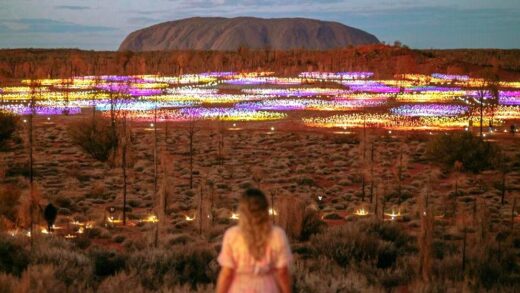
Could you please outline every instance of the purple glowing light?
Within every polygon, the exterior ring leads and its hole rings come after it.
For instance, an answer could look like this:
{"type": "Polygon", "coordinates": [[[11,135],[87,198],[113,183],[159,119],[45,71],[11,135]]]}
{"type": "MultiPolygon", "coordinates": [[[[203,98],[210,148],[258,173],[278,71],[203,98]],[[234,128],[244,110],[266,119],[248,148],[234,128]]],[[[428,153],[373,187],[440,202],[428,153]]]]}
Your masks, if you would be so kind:
{"type": "Polygon", "coordinates": [[[6,105],[2,107],[3,109],[18,115],[32,115],[30,114],[39,115],[51,116],[56,115],[65,115],[63,114],[72,115],[76,115],[81,113],[81,108],[77,107],[64,107],[60,106],[48,107],[39,107],[39,106],[32,108],[28,106],[20,105],[6,105]]]}
{"type": "Polygon", "coordinates": [[[440,79],[448,81],[467,81],[471,78],[467,75],[451,75],[445,74],[435,73],[431,75],[434,78],[440,79]]]}
{"type": "Polygon", "coordinates": [[[375,74],[372,72],[303,72],[298,76],[301,78],[311,79],[334,80],[348,80],[367,79],[373,76],[375,74]]]}
{"type": "Polygon", "coordinates": [[[444,117],[448,116],[457,116],[465,114],[469,109],[467,106],[456,105],[436,104],[425,104],[421,105],[405,105],[397,107],[391,108],[390,111],[392,114],[402,116],[419,117],[423,117],[442,116],[444,117]]]}

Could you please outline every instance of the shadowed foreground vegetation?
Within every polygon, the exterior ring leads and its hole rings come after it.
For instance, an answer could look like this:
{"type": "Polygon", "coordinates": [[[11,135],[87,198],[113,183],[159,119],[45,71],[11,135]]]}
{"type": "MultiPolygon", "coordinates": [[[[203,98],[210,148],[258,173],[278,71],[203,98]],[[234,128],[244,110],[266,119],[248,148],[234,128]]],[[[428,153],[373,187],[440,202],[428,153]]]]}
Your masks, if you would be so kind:
{"type": "MultiPolygon", "coordinates": [[[[461,269],[461,246],[438,238],[433,241],[430,252],[431,261],[427,267],[428,279],[423,280],[418,269],[420,265],[420,257],[426,248],[419,245],[416,238],[407,234],[398,224],[369,221],[359,221],[326,230],[314,236],[307,242],[293,243],[296,261],[293,271],[295,280],[294,286],[295,292],[335,292],[386,291],[405,286],[413,291],[442,292],[463,282],[474,290],[493,290],[511,292],[517,291],[520,278],[520,269],[517,255],[512,251],[519,248],[520,240],[519,235],[497,235],[496,239],[468,248],[464,274],[461,269]]],[[[218,272],[218,266],[215,259],[218,252],[218,246],[211,246],[201,239],[193,239],[193,243],[170,245],[166,243],[157,248],[146,246],[145,241],[137,240],[125,252],[92,246],[84,251],[76,244],[57,238],[38,239],[31,254],[27,240],[15,239],[4,234],[0,241],[0,292],[20,292],[28,289],[34,292],[58,292],[66,290],[78,292],[112,292],[122,290],[129,292],[165,291],[184,292],[195,290],[202,292],[211,291],[218,272]]]]}

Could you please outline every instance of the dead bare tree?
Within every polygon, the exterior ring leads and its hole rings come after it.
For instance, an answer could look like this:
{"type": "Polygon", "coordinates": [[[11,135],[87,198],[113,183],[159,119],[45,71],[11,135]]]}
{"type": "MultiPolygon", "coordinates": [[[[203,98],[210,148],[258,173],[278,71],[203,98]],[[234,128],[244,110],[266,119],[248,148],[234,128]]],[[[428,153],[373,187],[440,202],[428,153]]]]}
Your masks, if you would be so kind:
{"type": "Polygon", "coordinates": [[[419,272],[421,277],[424,282],[429,282],[431,279],[432,253],[433,229],[434,222],[433,219],[433,209],[428,205],[427,194],[424,194],[422,204],[420,215],[421,222],[419,240],[420,262],[419,268],[419,272]]]}
{"type": "Polygon", "coordinates": [[[499,155],[498,154],[496,163],[497,167],[500,172],[500,177],[499,188],[501,199],[501,205],[504,205],[507,191],[507,176],[511,170],[510,160],[505,154],[502,150],[499,155]]]}
{"type": "Polygon", "coordinates": [[[209,209],[210,215],[211,224],[213,225],[214,223],[215,215],[214,211],[215,207],[215,187],[214,189],[215,184],[214,184],[213,180],[207,180],[208,188],[209,186],[210,198],[210,205],[209,209]]]}
{"type": "Polygon", "coordinates": [[[517,198],[515,197],[513,200],[511,212],[511,233],[515,232],[514,231],[514,225],[516,209],[517,198]]]}
{"type": "Polygon", "coordinates": [[[122,157],[122,162],[121,166],[123,174],[123,225],[126,225],[126,221],[127,199],[127,158],[128,139],[127,120],[127,115],[125,111],[122,120],[122,133],[121,137],[122,157]]]}
{"type": "Polygon", "coordinates": [[[467,231],[468,233],[466,226],[466,219],[465,221],[466,216],[467,215],[463,214],[462,233],[463,231],[463,241],[462,245],[463,245],[462,249],[461,262],[461,269],[463,274],[464,274],[466,267],[467,247],[467,231]]]}
{"type": "Polygon", "coordinates": [[[374,176],[375,150],[374,141],[372,141],[371,145],[370,172],[370,181],[371,179],[370,186],[370,203],[372,203],[374,194],[374,176]]]}
{"type": "Polygon", "coordinates": [[[204,220],[203,213],[204,197],[203,190],[203,186],[201,183],[200,187],[199,202],[199,235],[202,235],[203,224],[204,220]]]}
{"type": "Polygon", "coordinates": [[[480,134],[480,138],[483,139],[484,110],[488,106],[491,110],[490,127],[492,127],[492,121],[495,109],[498,104],[499,100],[498,95],[499,97],[499,90],[498,92],[499,83],[498,79],[494,78],[495,79],[488,79],[482,82],[477,91],[477,101],[479,113],[480,126],[479,130],[480,134]]]}
{"type": "MultiPolygon", "coordinates": [[[[362,158],[360,170],[361,188],[361,200],[365,202],[366,192],[366,142],[367,144],[366,137],[366,132],[365,121],[364,119],[363,126],[363,140],[361,149],[362,153],[362,158]]],[[[363,117],[365,117],[364,114],[363,112],[363,117]]]]}
{"type": "Polygon", "coordinates": [[[158,143],[157,128],[158,102],[157,97],[156,95],[154,101],[155,103],[154,108],[153,133],[154,137],[153,148],[154,172],[154,197],[155,199],[157,195],[158,185],[158,143]]]}
{"type": "Polygon", "coordinates": [[[223,165],[224,161],[224,156],[223,151],[224,153],[224,136],[225,132],[224,123],[221,119],[219,123],[219,130],[218,149],[218,161],[219,165],[223,165]]]}
{"type": "Polygon", "coordinates": [[[403,166],[403,156],[402,143],[399,149],[399,161],[397,169],[397,173],[398,189],[398,203],[400,206],[402,199],[402,194],[403,166]]]}
{"type": "Polygon", "coordinates": [[[190,119],[188,126],[187,133],[189,144],[189,166],[190,178],[190,189],[193,189],[193,166],[195,153],[194,142],[195,136],[198,131],[198,128],[196,127],[196,123],[194,119],[190,119]]]}
{"type": "Polygon", "coordinates": [[[29,205],[30,225],[31,245],[31,249],[33,248],[35,235],[34,232],[34,215],[35,203],[34,180],[34,167],[33,144],[34,144],[33,129],[34,128],[33,121],[34,116],[36,113],[36,91],[39,90],[41,95],[41,88],[38,81],[31,80],[30,84],[31,90],[30,109],[30,113],[28,119],[28,125],[29,159],[29,172],[30,194],[29,205]]]}

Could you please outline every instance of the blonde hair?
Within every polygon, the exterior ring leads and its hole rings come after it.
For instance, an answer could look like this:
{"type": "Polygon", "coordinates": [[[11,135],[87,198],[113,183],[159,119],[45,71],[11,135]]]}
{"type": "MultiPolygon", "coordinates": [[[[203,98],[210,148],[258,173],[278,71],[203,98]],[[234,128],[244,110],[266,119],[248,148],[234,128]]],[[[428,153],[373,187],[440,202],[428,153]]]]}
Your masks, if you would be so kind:
{"type": "Polygon", "coordinates": [[[269,205],[266,197],[263,192],[257,189],[248,189],[243,194],[239,203],[239,211],[240,215],[239,222],[239,226],[243,235],[250,254],[257,260],[263,259],[269,237],[272,227],[269,214],[269,205]]]}

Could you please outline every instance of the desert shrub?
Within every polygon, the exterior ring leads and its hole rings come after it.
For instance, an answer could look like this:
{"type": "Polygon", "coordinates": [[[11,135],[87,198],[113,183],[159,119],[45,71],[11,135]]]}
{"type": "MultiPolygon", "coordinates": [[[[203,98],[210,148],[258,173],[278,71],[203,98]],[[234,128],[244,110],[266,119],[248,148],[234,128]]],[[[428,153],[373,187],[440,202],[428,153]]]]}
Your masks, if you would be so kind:
{"type": "Polygon", "coordinates": [[[216,267],[211,268],[210,263],[216,258],[216,253],[210,246],[198,246],[189,245],[185,246],[174,246],[166,250],[157,249],[153,250],[144,250],[133,254],[129,260],[128,267],[136,270],[143,286],[148,289],[152,290],[156,290],[164,285],[172,286],[178,284],[182,285],[187,284],[194,288],[198,285],[213,283],[216,278],[216,267]]]}
{"type": "Polygon", "coordinates": [[[85,119],[69,126],[69,133],[72,139],[73,143],[81,147],[84,151],[95,159],[103,162],[108,160],[111,154],[117,148],[117,136],[112,129],[110,122],[105,119],[98,119],[94,121],[89,119],[85,119]]]}
{"type": "Polygon", "coordinates": [[[95,276],[102,279],[106,277],[114,275],[125,268],[127,257],[115,251],[96,249],[90,252],[90,256],[92,260],[93,264],[93,271],[95,276]]]}
{"type": "Polygon", "coordinates": [[[432,253],[434,257],[438,259],[442,259],[447,256],[454,254],[457,250],[457,246],[454,244],[449,242],[438,240],[434,240],[432,243],[432,253]]]}
{"type": "Polygon", "coordinates": [[[0,215],[6,218],[12,222],[15,222],[16,218],[18,202],[20,198],[21,194],[21,190],[16,187],[17,186],[11,185],[7,185],[0,188],[0,215]]]}
{"type": "Polygon", "coordinates": [[[108,293],[117,292],[146,292],[146,290],[140,285],[139,278],[136,273],[132,272],[128,273],[124,271],[122,271],[113,276],[110,276],[104,279],[97,288],[96,292],[104,292],[108,293]]]}
{"type": "Polygon", "coordinates": [[[297,183],[300,185],[305,186],[314,186],[316,185],[315,181],[311,178],[307,177],[303,177],[299,178],[297,183]]]}
{"type": "Polygon", "coordinates": [[[17,288],[14,292],[45,292],[56,293],[67,292],[67,286],[62,282],[55,277],[58,274],[55,267],[51,265],[31,265],[23,274],[17,288]]]}
{"type": "Polygon", "coordinates": [[[165,250],[155,249],[153,250],[141,250],[131,255],[128,261],[128,267],[135,269],[138,277],[142,285],[149,290],[156,290],[165,283],[165,277],[170,276],[175,279],[175,266],[176,260],[172,255],[171,250],[165,250]]]}
{"type": "Polygon", "coordinates": [[[349,144],[356,145],[360,143],[360,141],[359,137],[355,134],[350,134],[346,135],[340,135],[336,136],[333,138],[333,142],[336,144],[349,144]]]}
{"type": "Polygon", "coordinates": [[[188,249],[179,246],[175,251],[177,256],[176,270],[178,275],[178,280],[180,284],[188,283],[194,288],[197,284],[206,284],[214,282],[216,278],[216,271],[211,269],[210,266],[211,261],[216,258],[216,252],[211,247],[205,246],[201,246],[188,249]]]}
{"type": "Polygon", "coordinates": [[[92,263],[88,256],[74,249],[70,243],[60,238],[41,238],[36,246],[36,250],[31,259],[32,264],[45,265],[52,265],[55,272],[54,278],[62,282],[67,286],[78,286],[82,284],[90,285],[93,281],[92,271],[93,271],[92,263]],[[81,279],[77,277],[81,275],[81,279]]]}
{"type": "Polygon", "coordinates": [[[319,255],[325,256],[335,261],[340,267],[345,267],[352,263],[360,262],[366,260],[372,260],[376,258],[379,243],[376,241],[366,233],[360,231],[351,225],[345,226],[329,228],[323,233],[317,235],[310,240],[319,255]]]}
{"type": "Polygon", "coordinates": [[[57,196],[55,200],[56,203],[59,207],[68,208],[72,207],[73,204],[72,199],[66,196],[57,196]]]}
{"type": "Polygon", "coordinates": [[[503,251],[500,253],[493,247],[488,247],[481,256],[475,258],[473,267],[475,280],[476,289],[482,290],[482,288],[489,290],[493,289],[499,291],[503,288],[507,288],[520,287],[520,267],[517,255],[514,251],[508,250],[503,251]]]}
{"type": "Polygon", "coordinates": [[[2,111],[0,111],[0,147],[4,145],[7,140],[10,139],[16,130],[18,122],[18,116],[17,116],[13,114],[2,111]]]}
{"type": "Polygon", "coordinates": [[[499,152],[499,147],[489,142],[484,141],[468,132],[458,132],[449,134],[437,136],[427,143],[427,157],[432,161],[440,164],[447,168],[451,168],[457,160],[461,162],[465,170],[477,173],[483,170],[492,168],[499,152]]]}
{"type": "Polygon", "coordinates": [[[397,252],[400,254],[405,254],[409,253],[416,252],[417,249],[415,245],[415,242],[412,237],[407,234],[397,223],[392,222],[388,223],[380,222],[368,222],[367,232],[373,234],[379,239],[388,242],[392,243],[399,251],[397,252]]]}
{"type": "Polygon", "coordinates": [[[24,248],[23,244],[20,239],[13,238],[5,234],[0,234],[0,273],[3,272],[16,275],[18,276],[26,269],[29,264],[30,260],[28,251],[24,248]]]}
{"type": "MultiPolygon", "coordinates": [[[[7,177],[11,177],[22,176],[28,178],[29,178],[30,174],[30,167],[28,163],[23,163],[25,164],[14,164],[9,166],[6,170],[5,176],[7,177]]],[[[37,177],[37,173],[33,171],[33,175],[37,177]]]]}
{"type": "Polygon", "coordinates": [[[464,280],[464,274],[461,269],[461,255],[450,255],[452,256],[447,256],[442,259],[433,259],[432,264],[432,280],[438,283],[450,281],[453,282],[458,282],[464,280]]]}
{"type": "Polygon", "coordinates": [[[365,264],[369,264],[375,270],[383,270],[394,269],[401,258],[416,251],[413,239],[409,236],[396,225],[387,223],[371,222],[356,222],[347,224],[342,226],[330,228],[312,238],[311,243],[319,256],[324,256],[335,261],[341,267],[359,267],[365,264]]]}
{"type": "Polygon", "coordinates": [[[0,274],[0,292],[4,293],[15,292],[19,284],[19,279],[15,276],[9,274],[1,273],[0,274]]]}
{"type": "Polygon", "coordinates": [[[194,241],[194,238],[188,234],[184,233],[179,234],[175,235],[174,235],[169,238],[168,243],[170,246],[179,245],[184,245],[195,242],[194,241]]]}
{"type": "Polygon", "coordinates": [[[322,231],[326,227],[325,223],[321,220],[317,211],[312,209],[307,209],[304,214],[302,226],[299,239],[301,241],[306,241],[310,239],[310,237],[322,231]]]}
{"type": "Polygon", "coordinates": [[[380,291],[373,286],[369,285],[365,276],[354,271],[341,268],[331,260],[324,258],[302,261],[300,260],[296,261],[293,270],[293,279],[294,277],[293,288],[293,292],[314,292],[318,293],[333,292],[375,292],[380,291]]]}

